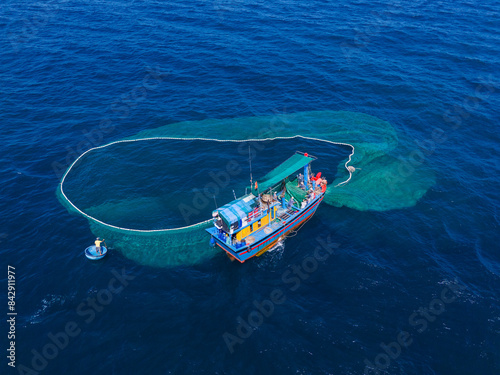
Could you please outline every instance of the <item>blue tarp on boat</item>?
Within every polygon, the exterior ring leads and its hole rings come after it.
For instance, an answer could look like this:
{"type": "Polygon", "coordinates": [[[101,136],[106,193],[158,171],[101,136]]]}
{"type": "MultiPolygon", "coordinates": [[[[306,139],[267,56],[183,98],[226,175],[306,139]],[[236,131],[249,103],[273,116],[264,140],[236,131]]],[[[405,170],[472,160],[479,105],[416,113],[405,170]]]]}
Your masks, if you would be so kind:
{"type": "Polygon", "coordinates": [[[254,199],[246,199],[244,198],[235,200],[215,210],[226,224],[229,227],[235,223],[238,223],[241,227],[241,220],[247,217],[248,213],[253,210],[252,204],[254,199]]]}

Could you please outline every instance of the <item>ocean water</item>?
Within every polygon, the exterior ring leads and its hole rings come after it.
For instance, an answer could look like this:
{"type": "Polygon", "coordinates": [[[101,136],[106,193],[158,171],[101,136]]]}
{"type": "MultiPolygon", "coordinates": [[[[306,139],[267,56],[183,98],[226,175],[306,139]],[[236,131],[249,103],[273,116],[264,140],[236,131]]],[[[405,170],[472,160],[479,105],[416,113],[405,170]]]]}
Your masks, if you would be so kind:
{"type": "MultiPolygon", "coordinates": [[[[55,0],[50,2],[7,0],[0,5],[0,123],[2,134],[0,173],[1,220],[0,242],[3,313],[1,349],[9,353],[7,281],[9,265],[15,267],[15,369],[4,354],[1,374],[353,374],[500,374],[499,229],[499,118],[500,6],[497,2],[447,1],[354,1],[324,2],[215,0],[206,2],[102,1],[55,0]],[[231,263],[222,252],[194,265],[163,267],[147,266],[115,247],[102,262],[89,262],[82,254],[94,236],[86,219],[70,214],[58,201],[55,193],[63,171],[85,150],[149,130],[188,121],[282,115],[322,110],[366,113],[391,124],[403,145],[390,154],[401,161],[400,177],[413,183],[423,169],[435,172],[435,182],[413,206],[381,211],[322,205],[313,218],[296,235],[270,253],[241,265],[231,263]]],[[[202,175],[211,169],[212,147],[177,147],[177,152],[191,151],[202,175]]],[[[113,172],[109,166],[88,177],[93,184],[113,172]]],[[[330,152],[339,164],[351,151],[339,148],[330,152]]],[[[136,189],[159,188],[147,177],[136,189]]],[[[103,198],[82,190],[82,196],[91,203],[103,198]]],[[[194,170],[179,171],[179,181],[188,181],[194,170]]],[[[292,152],[301,145],[283,143],[278,149],[292,152]]],[[[266,171],[266,164],[256,159],[254,168],[266,171]]],[[[137,177],[141,165],[132,165],[130,173],[137,177]]],[[[228,147],[220,157],[229,157],[233,152],[228,147]]]]}

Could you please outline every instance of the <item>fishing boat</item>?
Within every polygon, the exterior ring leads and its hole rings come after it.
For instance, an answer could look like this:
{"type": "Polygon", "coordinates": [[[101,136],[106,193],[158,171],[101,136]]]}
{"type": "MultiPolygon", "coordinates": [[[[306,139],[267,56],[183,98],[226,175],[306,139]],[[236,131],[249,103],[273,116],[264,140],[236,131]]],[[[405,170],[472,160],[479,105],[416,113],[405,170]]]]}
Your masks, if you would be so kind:
{"type": "Polygon", "coordinates": [[[314,175],[311,170],[311,162],[317,158],[306,153],[297,152],[292,156],[255,183],[250,179],[250,192],[239,198],[213,211],[213,227],[206,229],[211,236],[210,243],[219,247],[225,251],[231,260],[236,260],[242,263],[255,256],[260,256],[291,234],[296,232],[304,223],[312,217],[324,197],[327,185],[327,180],[321,177],[321,172],[314,175]]]}

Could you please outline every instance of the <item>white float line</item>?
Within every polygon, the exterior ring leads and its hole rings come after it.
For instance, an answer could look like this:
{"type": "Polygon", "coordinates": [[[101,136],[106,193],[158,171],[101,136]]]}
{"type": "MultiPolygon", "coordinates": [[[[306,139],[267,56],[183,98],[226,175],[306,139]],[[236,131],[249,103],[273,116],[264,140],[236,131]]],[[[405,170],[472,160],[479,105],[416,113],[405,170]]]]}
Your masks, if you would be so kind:
{"type": "Polygon", "coordinates": [[[149,233],[154,232],[163,232],[182,229],[190,228],[210,222],[214,219],[211,219],[198,223],[183,227],[162,229],[150,230],[145,230],[125,228],[116,226],[106,223],[91,216],[79,209],[66,195],[63,189],[63,185],[68,174],[76,163],[85,155],[89,152],[107,147],[115,144],[141,141],[154,140],[196,140],[222,142],[256,142],[276,140],[300,138],[324,142],[339,145],[351,146],[352,150],[348,160],[345,164],[345,167],[349,173],[349,179],[334,186],[337,187],[350,181],[352,174],[347,165],[350,162],[355,150],[354,146],[350,144],[341,142],[337,142],[299,135],[287,137],[279,137],[259,139],[233,140],[226,140],[206,138],[194,138],[172,137],[155,137],[115,141],[105,145],[95,147],[88,150],[81,154],[70,166],[65,173],[60,183],[60,189],[61,193],[67,201],[73,208],[84,216],[107,227],[125,231],[149,233]]]}

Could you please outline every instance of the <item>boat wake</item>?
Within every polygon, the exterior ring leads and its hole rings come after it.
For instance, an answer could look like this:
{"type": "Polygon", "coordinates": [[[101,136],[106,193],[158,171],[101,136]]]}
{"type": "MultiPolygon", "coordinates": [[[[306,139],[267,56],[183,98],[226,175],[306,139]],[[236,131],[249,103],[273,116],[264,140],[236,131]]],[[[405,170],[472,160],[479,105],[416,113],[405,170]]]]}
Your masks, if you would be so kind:
{"type": "Polygon", "coordinates": [[[273,252],[278,252],[283,251],[285,247],[284,240],[281,240],[279,241],[267,251],[268,253],[273,252]]]}
{"type": "Polygon", "coordinates": [[[273,246],[257,259],[260,261],[254,263],[261,269],[266,269],[273,268],[280,263],[283,257],[285,246],[284,240],[280,240],[273,246]]]}

